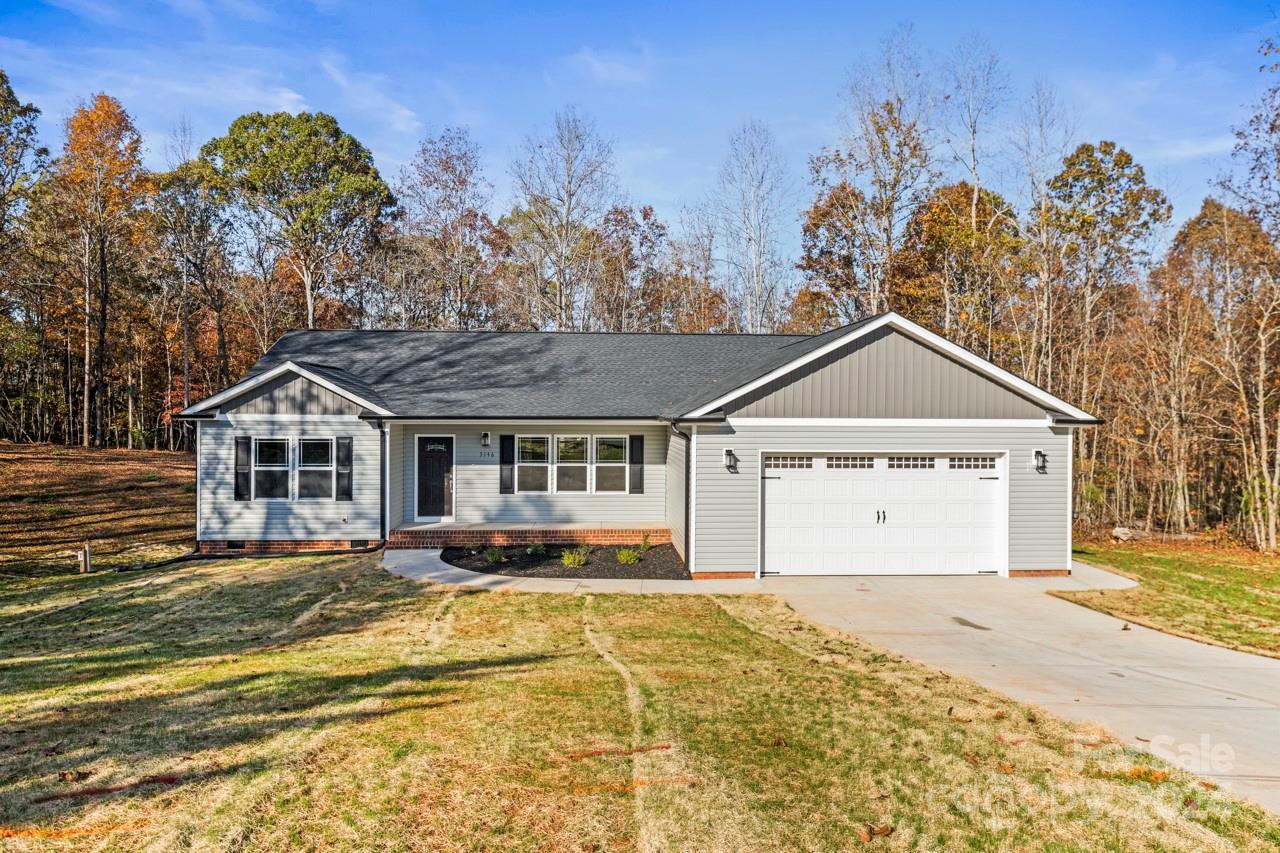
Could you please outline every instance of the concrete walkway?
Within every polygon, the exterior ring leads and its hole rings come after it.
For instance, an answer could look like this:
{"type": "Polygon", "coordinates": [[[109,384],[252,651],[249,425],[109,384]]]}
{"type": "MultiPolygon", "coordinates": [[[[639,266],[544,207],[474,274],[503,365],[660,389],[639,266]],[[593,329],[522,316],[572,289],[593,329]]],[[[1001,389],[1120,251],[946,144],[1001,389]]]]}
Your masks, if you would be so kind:
{"type": "Polygon", "coordinates": [[[420,580],[537,592],[713,593],[724,594],[761,592],[779,595],[807,618],[945,671],[971,678],[990,688],[1072,720],[1101,723],[1126,744],[1151,751],[1280,813],[1280,661],[1206,645],[1136,626],[1124,631],[1122,621],[1044,594],[1051,589],[1126,588],[1132,581],[1077,562],[1070,578],[1007,579],[995,577],[848,577],[766,578],[760,581],[681,581],[520,579],[469,572],[442,563],[438,551],[387,551],[383,563],[390,571],[420,580]]]}
{"type": "Polygon", "coordinates": [[[582,580],[549,578],[523,578],[474,572],[447,564],[440,558],[440,549],[395,549],[383,551],[383,566],[390,572],[415,580],[492,589],[504,588],[529,592],[574,593],[615,593],[716,594],[735,594],[761,592],[761,583],[755,580],[648,580],[623,578],[582,580]]]}

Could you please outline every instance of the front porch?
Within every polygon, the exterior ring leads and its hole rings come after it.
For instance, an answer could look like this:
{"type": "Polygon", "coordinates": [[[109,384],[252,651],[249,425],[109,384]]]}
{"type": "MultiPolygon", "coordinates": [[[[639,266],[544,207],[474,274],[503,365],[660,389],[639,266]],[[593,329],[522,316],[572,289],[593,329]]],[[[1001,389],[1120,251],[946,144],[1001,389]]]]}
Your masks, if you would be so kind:
{"type": "Polygon", "coordinates": [[[386,549],[412,549],[475,546],[536,544],[561,545],[585,544],[596,545],[632,545],[647,540],[650,545],[671,544],[671,530],[664,526],[628,526],[576,523],[549,524],[545,523],[463,522],[424,522],[403,524],[391,531],[386,542],[386,549]]]}

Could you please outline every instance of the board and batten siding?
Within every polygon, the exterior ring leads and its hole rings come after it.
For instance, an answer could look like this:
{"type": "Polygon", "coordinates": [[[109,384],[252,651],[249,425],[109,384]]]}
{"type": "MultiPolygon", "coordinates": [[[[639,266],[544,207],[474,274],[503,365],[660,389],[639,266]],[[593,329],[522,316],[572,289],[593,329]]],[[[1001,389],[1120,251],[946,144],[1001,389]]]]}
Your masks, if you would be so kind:
{"type": "Polygon", "coordinates": [[[453,436],[455,449],[454,502],[454,523],[585,524],[632,526],[666,526],[666,428],[665,424],[639,425],[576,424],[569,422],[541,424],[460,424],[444,422],[433,424],[392,424],[392,502],[399,502],[399,525],[413,524],[416,510],[415,435],[453,436]],[[638,434],[645,435],[644,494],[594,493],[499,493],[499,435],[622,436],[638,434]],[[480,434],[487,431],[491,436],[490,447],[481,447],[480,434]]]}
{"type": "Polygon", "coordinates": [[[880,328],[734,400],[724,407],[730,416],[784,418],[908,418],[1003,419],[1044,418],[1044,407],[1023,397],[974,370],[894,329],[880,328]]]}
{"type": "Polygon", "coordinates": [[[199,484],[198,540],[261,540],[380,539],[381,479],[380,434],[376,427],[351,415],[293,415],[241,417],[237,411],[200,423],[198,448],[199,484]],[[235,501],[234,489],[235,437],[287,438],[352,436],[352,501],[235,501]]]}
{"type": "Polygon", "coordinates": [[[756,571],[759,559],[759,520],[762,512],[759,462],[761,451],[940,454],[1006,450],[1009,455],[1009,569],[1068,569],[1071,536],[1068,504],[1070,430],[1056,427],[858,426],[773,426],[731,421],[723,424],[698,424],[695,461],[696,497],[694,512],[694,572],[756,571]],[[1036,448],[1047,453],[1046,473],[1034,471],[1031,459],[1036,448]],[[732,448],[739,461],[736,474],[725,469],[724,449],[732,448]]]}
{"type": "Polygon", "coordinates": [[[688,440],[678,435],[673,435],[668,432],[665,472],[666,492],[666,522],[671,532],[673,546],[682,559],[686,559],[685,546],[688,440]]]}
{"type": "Polygon", "coordinates": [[[220,406],[222,412],[234,411],[244,414],[281,415],[356,415],[363,411],[361,407],[345,397],[305,378],[288,371],[220,406]]]}

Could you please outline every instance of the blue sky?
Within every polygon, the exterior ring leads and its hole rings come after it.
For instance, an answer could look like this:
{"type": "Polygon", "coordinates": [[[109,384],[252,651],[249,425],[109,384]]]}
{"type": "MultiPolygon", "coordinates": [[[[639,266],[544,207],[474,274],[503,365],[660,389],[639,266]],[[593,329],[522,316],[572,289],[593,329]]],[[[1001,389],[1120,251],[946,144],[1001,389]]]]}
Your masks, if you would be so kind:
{"type": "Polygon", "coordinates": [[[372,149],[385,177],[393,179],[422,136],[450,125],[467,125],[482,148],[499,203],[508,201],[508,165],[521,141],[565,105],[576,105],[613,141],[623,186],[634,203],[652,203],[668,219],[711,189],[731,131],[748,117],[768,122],[782,146],[803,203],[806,158],[838,137],[841,88],[852,65],[874,53],[880,39],[898,23],[911,22],[925,57],[942,60],[962,34],[979,34],[999,53],[1011,84],[1010,114],[1038,77],[1051,82],[1072,109],[1080,140],[1114,139],[1132,151],[1173,199],[1178,219],[1194,213],[1212,178],[1227,166],[1232,126],[1240,124],[1267,77],[1258,73],[1257,42],[1274,29],[1275,17],[1268,3],[1058,3],[1038,8],[1032,3],[723,4],[541,3],[399,4],[337,0],[278,4],[260,0],[171,0],[146,4],[112,0],[8,0],[0,6],[0,59],[20,96],[43,109],[46,142],[57,145],[61,121],[81,98],[103,90],[121,99],[147,137],[151,164],[163,166],[165,137],[184,116],[200,142],[224,130],[235,115],[252,110],[328,111],[372,149]]]}

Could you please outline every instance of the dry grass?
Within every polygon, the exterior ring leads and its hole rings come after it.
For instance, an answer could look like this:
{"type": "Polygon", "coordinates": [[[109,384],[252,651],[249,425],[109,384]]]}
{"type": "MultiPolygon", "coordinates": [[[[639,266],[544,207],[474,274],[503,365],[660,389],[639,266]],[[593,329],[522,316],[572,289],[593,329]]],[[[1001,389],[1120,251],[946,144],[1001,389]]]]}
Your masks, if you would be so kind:
{"type": "Polygon", "coordinates": [[[1139,587],[1122,590],[1091,590],[1053,593],[1061,598],[1143,625],[1212,644],[1280,658],[1280,557],[1244,549],[1191,544],[1132,543],[1124,545],[1090,543],[1078,547],[1075,558],[1116,571],[1139,582],[1139,587]]]}
{"type": "Polygon", "coordinates": [[[75,551],[87,540],[95,552],[95,562],[104,567],[155,560],[189,551],[194,543],[194,459],[190,454],[158,451],[99,450],[50,445],[23,445],[0,441],[0,572],[22,574],[76,571],[75,551]]]}
{"type": "Polygon", "coordinates": [[[522,595],[422,587],[388,575],[368,556],[226,561],[144,573],[4,580],[0,598],[0,846],[16,849],[236,849],[832,850],[866,846],[885,849],[1274,849],[1280,840],[1277,820],[1150,758],[978,687],[822,631],[771,598],[522,595]],[[78,797],[76,791],[130,786],[78,797]]]}

